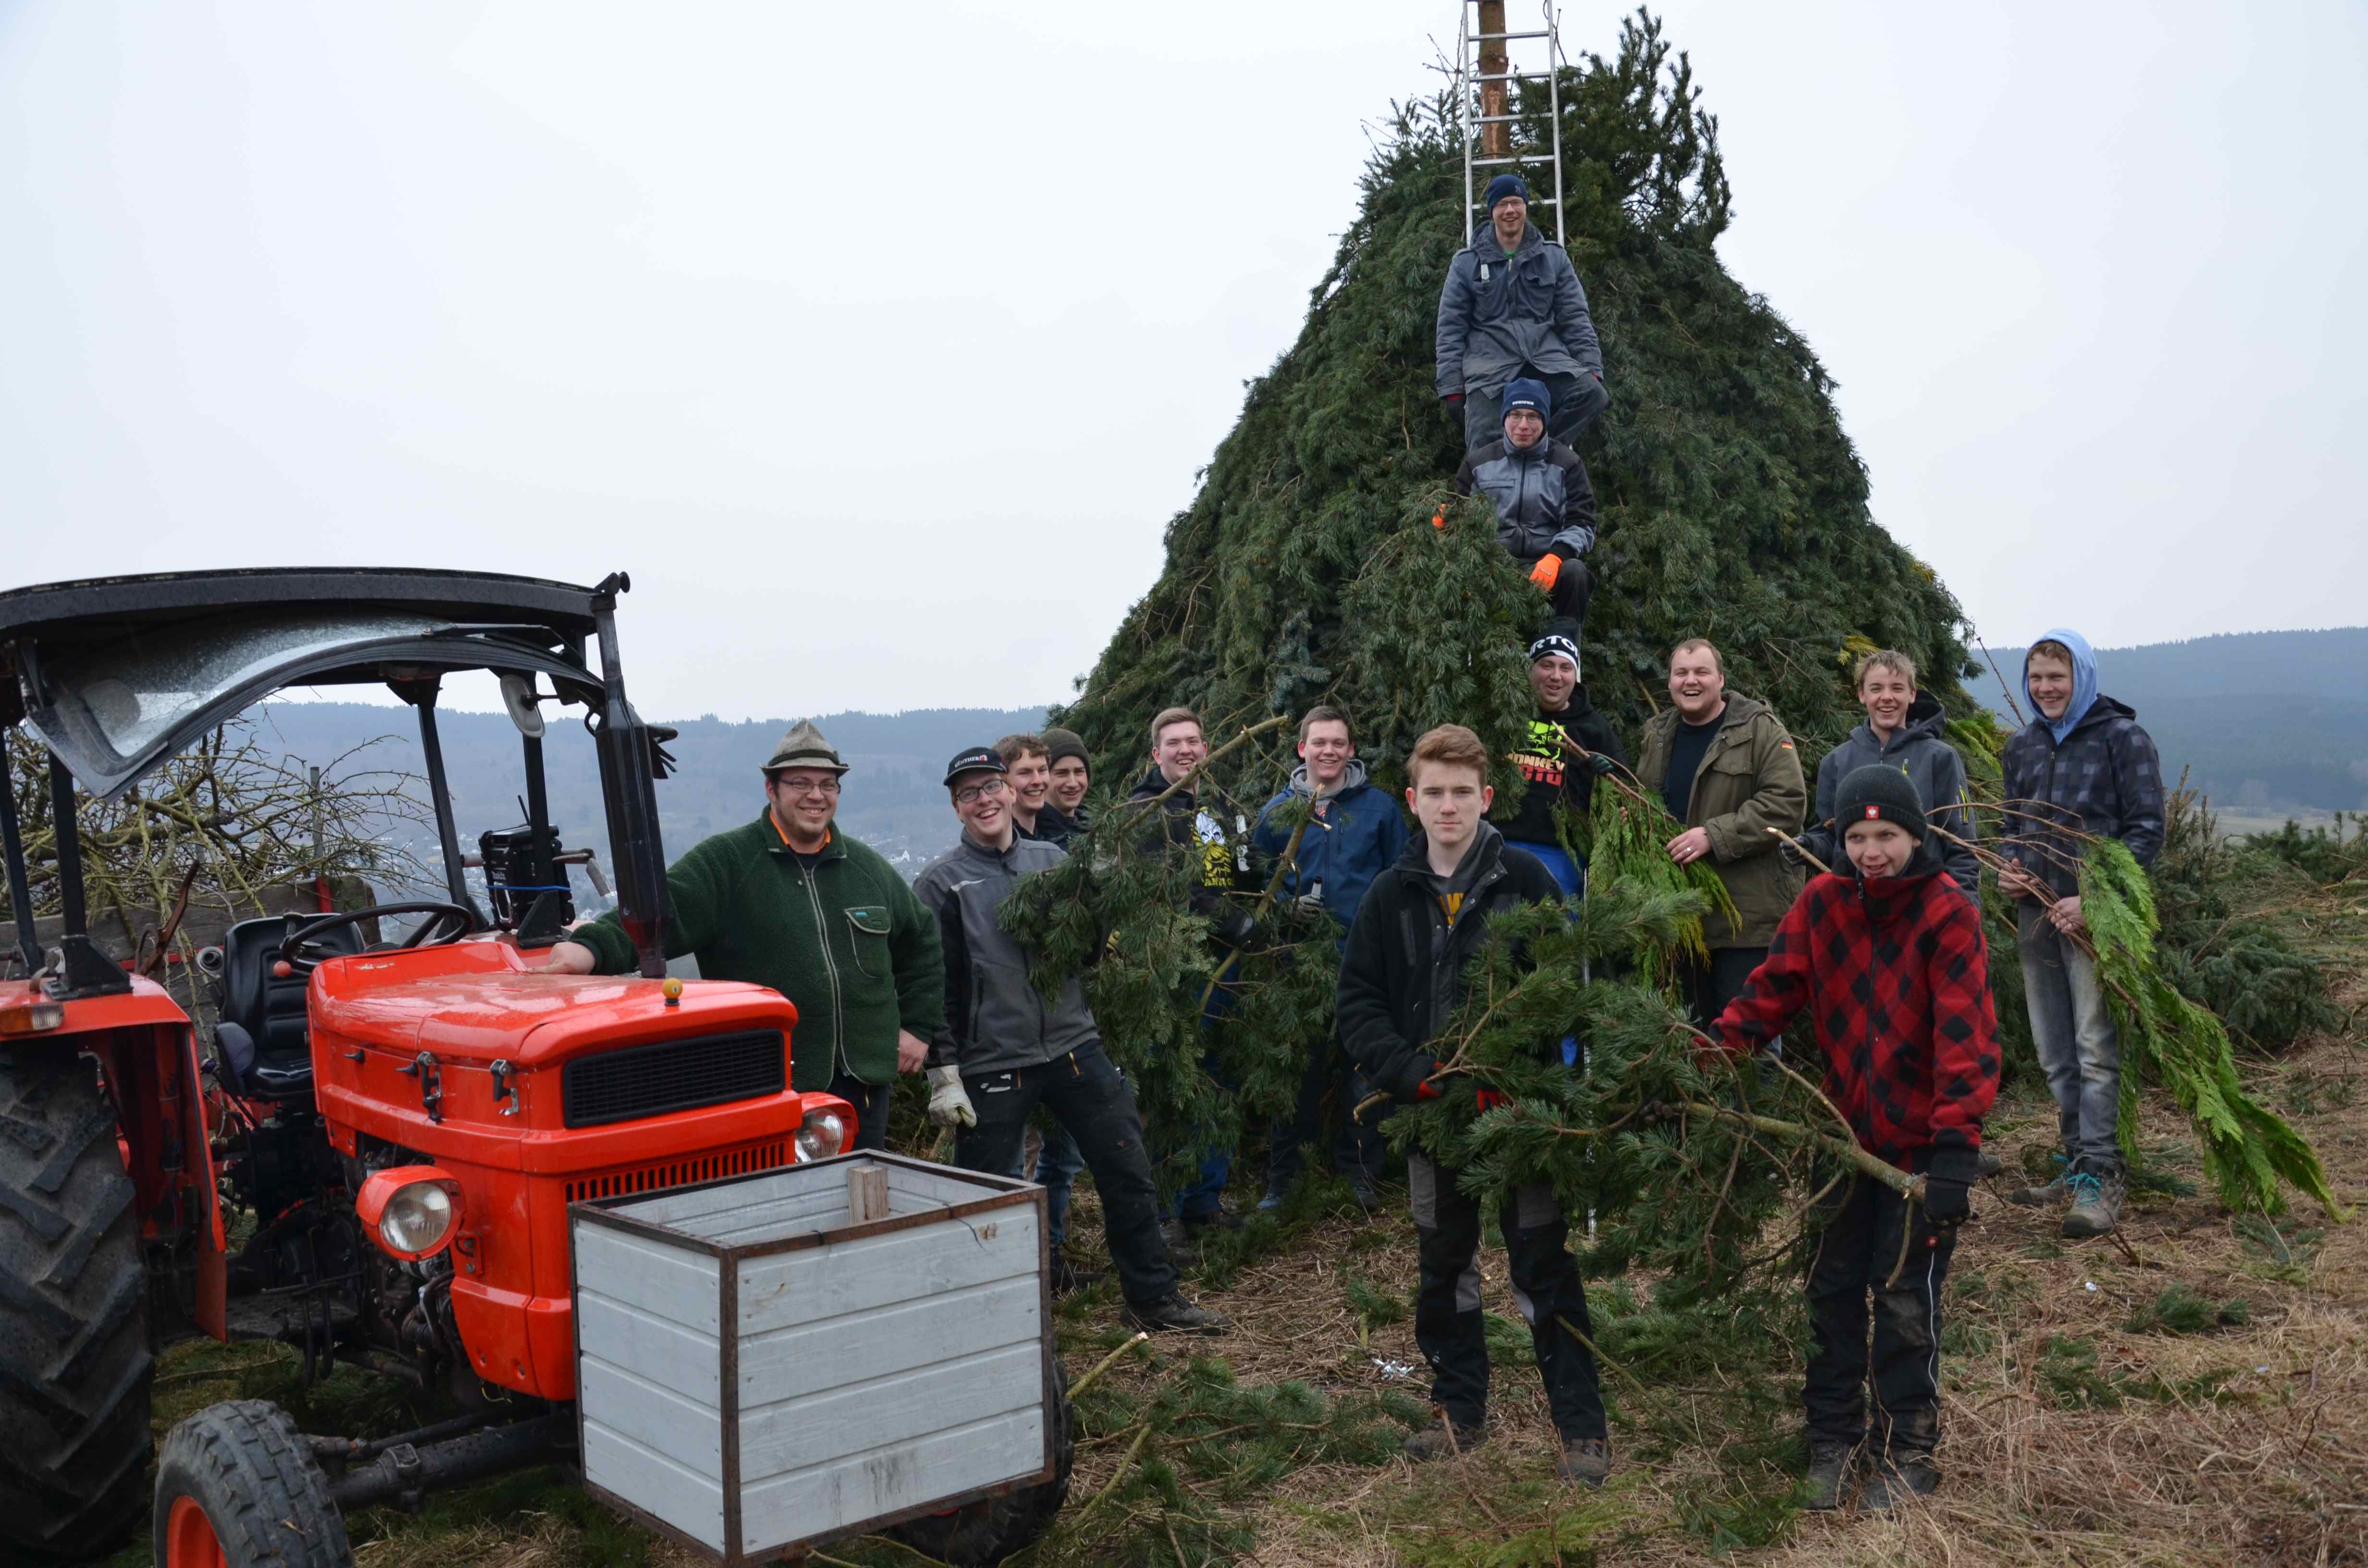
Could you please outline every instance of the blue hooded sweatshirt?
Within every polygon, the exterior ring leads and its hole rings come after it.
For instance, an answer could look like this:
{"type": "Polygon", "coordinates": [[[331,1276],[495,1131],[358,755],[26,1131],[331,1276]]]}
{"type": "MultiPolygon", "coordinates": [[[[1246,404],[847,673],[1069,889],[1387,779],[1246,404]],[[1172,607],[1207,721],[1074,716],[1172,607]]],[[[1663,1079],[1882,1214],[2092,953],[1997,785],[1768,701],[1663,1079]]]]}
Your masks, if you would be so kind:
{"type": "Polygon", "coordinates": [[[2062,897],[2077,894],[2085,836],[2122,840],[2141,866],[2150,866],[2164,843],[2167,799],[2157,748],[2129,706],[2099,692],[2094,654],[2079,634],[2060,628],[2046,634],[2074,655],[2074,692],[2062,718],[2051,721],[2038,711],[2006,743],[2001,755],[2005,802],[2000,849],[2062,897]]]}
{"type": "MultiPolygon", "coordinates": [[[[2074,685],[2070,701],[2061,718],[2045,722],[2058,745],[2077,728],[2099,697],[2097,665],[2092,648],[2080,634],[2065,627],[2049,631],[2032,643],[2051,641],[2062,644],[2072,655],[2074,685]]],[[[2024,668],[2025,698],[2030,699],[2028,668],[2030,654],[2027,651],[2024,668]]],[[[2032,699],[2035,715],[2038,710],[2035,699],[2032,699]]]]}

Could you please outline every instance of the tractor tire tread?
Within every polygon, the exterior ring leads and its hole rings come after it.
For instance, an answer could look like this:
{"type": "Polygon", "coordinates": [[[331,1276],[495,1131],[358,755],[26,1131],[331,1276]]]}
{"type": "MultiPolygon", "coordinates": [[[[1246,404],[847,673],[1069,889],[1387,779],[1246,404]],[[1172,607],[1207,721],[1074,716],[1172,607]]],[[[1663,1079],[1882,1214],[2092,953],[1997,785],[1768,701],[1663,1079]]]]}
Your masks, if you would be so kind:
{"type": "Polygon", "coordinates": [[[76,1562],[105,1555],[137,1530],[147,1460],[154,1447],[149,1420],[153,1364],[144,1310],[148,1288],[132,1193],[116,1141],[116,1123],[91,1063],[67,1049],[0,1050],[0,1558],[76,1562]],[[44,1211],[63,1220],[63,1230],[32,1218],[44,1211]]]}
{"type": "Polygon", "coordinates": [[[1048,1529],[1067,1499],[1075,1456],[1075,1411],[1068,1402],[1066,1371],[1055,1358],[1055,1419],[1053,1475],[1049,1481],[966,1507],[952,1515],[926,1517],[892,1528],[889,1533],[901,1542],[954,1568],[992,1568],[1024,1549],[1048,1529]]]}
{"type": "Polygon", "coordinates": [[[349,1568],[354,1559],[342,1517],[331,1499],[324,1472],[290,1414],[268,1401],[244,1400],[215,1403],[176,1425],[166,1437],[159,1458],[154,1520],[157,1568],[164,1568],[168,1522],[174,1500],[188,1495],[204,1508],[229,1568],[349,1568]]]}

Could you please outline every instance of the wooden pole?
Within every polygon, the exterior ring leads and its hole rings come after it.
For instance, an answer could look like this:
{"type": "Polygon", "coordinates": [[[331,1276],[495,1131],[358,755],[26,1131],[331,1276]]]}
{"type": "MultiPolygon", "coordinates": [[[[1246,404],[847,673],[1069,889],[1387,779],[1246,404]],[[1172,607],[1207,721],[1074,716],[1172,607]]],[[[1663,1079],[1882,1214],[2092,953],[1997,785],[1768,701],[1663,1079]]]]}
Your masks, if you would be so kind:
{"type": "MultiPolygon", "coordinates": [[[[1479,74],[1501,76],[1509,71],[1508,48],[1501,36],[1507,31],[1503,0],[1481,0],[1477,6],[1479,32],[1499,36],[1480,45],[1479,74]]],[[[1507,114],[1508,83],[1500,80],[1481,83],[1480,111],[1484,118],[1507,114]]],[[[1482,126],[1481,145],[1486,157],[1508,156],[1510,126],[1501,121],[1482,126]]]]}

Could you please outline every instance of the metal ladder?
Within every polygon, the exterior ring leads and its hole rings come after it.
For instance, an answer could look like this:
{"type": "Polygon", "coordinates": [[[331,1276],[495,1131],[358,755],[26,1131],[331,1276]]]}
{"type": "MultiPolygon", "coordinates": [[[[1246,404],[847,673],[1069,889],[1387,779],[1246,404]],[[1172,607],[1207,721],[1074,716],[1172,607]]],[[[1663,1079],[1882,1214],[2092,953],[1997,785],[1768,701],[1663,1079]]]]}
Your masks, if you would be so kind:
{"type": "Polygon", "coordinates": [[[1456,85],[1463,144],[1466,243],[1483,212],[1478,197],[1495,170],[1532,168],[1551,164],[1553,196],[1534,195],[1538,182],[1532,178],[1530,204],[1554,206],[1556,243],[1564,243],[1558,67],[1563,62],[1554,0],[1542,0],[1543,28],[1528,30],[1506,30],[1504,0],[1463,0],[1459,23],[1456,85]],[[1518,151],[1511,145],[1512,127],[1522,117],[1508,112],[1514,82],[1541,80],[1549,84],[1551,145],[1518,151]],[[1521,70],[1512,60],[1512,44],[1543,42],[1543,65],[1521,70]]]}

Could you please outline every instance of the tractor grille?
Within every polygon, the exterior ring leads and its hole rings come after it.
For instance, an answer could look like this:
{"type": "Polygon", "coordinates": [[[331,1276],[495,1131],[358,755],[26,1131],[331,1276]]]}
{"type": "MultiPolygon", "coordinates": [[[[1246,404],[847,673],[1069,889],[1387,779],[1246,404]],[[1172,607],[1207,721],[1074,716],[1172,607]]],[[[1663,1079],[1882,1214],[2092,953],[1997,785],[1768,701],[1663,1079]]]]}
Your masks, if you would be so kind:
{"type": "Polygon", "coordinates": [[[791,1145],[786,1139],[733,1151],[700,1155],[585,1176],[568,1181],[564,1187],[564,1201],[627,1196],[674,1187],[772,1170],[793,1163],[791,1145]]]}
{"type": "Polygon", "coordinates": [[[578,1128],[645,1118],[780,1093],[787,1086],[785,1037],[778,1030],[758,1030],[668,1042],[607,1052],[569,1062],[563,1070],[564,1121],[568,1128],[578,1128]]]}

